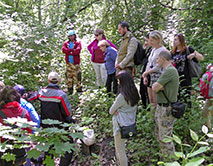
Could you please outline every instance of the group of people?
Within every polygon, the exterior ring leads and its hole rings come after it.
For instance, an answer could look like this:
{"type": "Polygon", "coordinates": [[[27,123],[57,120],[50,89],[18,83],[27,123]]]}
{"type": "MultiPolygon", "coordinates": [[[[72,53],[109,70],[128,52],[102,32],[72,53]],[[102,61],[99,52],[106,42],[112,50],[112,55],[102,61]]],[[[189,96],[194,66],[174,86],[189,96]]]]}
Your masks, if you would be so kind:
{"type": "MultiPolygon", "coordinates": [[[[181,33],[174,36],[173,47],[170,52],[163,44],[163,39],[162,35],[159,31],[155,30],[147,34],[144,46],[144,56],[140,87],[140,92],[144,109],[150,103],[153,107],[155,111],[156,133],[156,138],[159,143],[162,154],[168,157],[174,153],[175,149],[172,142],[168,143],[163,142],[163,139],[167,136],[171,136],[173,131],[173,126],[175,122],[176,118],[171,115],[171,108],[166,98],[166,96],[171,104],[183,98],[189,108],[191,108],[190,98],[192,86],[192,79],[189,70],[189,61],[192,60],[196,62],[203,60],[203,56],[192,48],[186,45],[184,37],[181,33]]],[[[118,91],[119,93],[110,109],[109,113],[113,115],[113,131],[116,153],[117,158],[122,166],[127,166],[128,162],[125,151],[125,140],[121,138],[120,127],[131,125],[135,123],[137,107],[139,99],[139,95],[134,83],[133,78],[135,76],[134,59],[134,55],[138,47],[137,40],[129,30],[129,24],[125,22],[120,22],[118,25],[118,30],[122,38],[116,57],[116,48],[112,43],[107,40],[102,30],[98,30],[94,33],[96,38],[88,47],[89,52],[92,54],[92,63],[96,73],[96,77],[97,85],[100,86],[101,82],[106,84],[107,92],[110,92],[112,84],[110,84],[112,80],[116,82],[116,78],[118,81],[119,87],[118,91]],[[110,66],[113,68],[113,72],[109,72],[110,66]],[[107,70],[107,82],[105,72],[102,70],[107,70]],[[103,61],[99,61],[101,57],[103,61]]]]}
{"type": "MultiPolygon", "coordinates": [[[[75,123],[75,121],[72,117],[72,111],[70,102],[66,93],[59,89],[58,84],[60,80],[58,73],[54,72],[50,72],[48,75],[48,83],[47,87],[45,87],[35,92],[30,93],[26,96],[28,101],[23,98],[25,90],[22,85],[17,85],[13,87],[9,86],[5,86],[3,82],[0,82],[0,123],[5,124],[3,120],[7,118],[18,117],[25,118],[29,121],[32,121],[36,123],[36,127],[40,127],[45,128],[51,127],[51,125],[42,124],[42,120],[47,119],[57,120],[62,122],[71,123],[75,123]],[[32,104],[28,102],[36,99],[40,100],[41,104],[41,110],[40,117],[32,104]]],[[[12,151],[8,151],[16,155],[16,160],[15,162],[17,166],[22,165],[25,161],[25,155],[27,154],[24,152],[30,149],[15,149],[12,151]]],[[[60,162],[60,166],[67,166],[70,164],[72,157],[72,152],[70,153],[66,152],[64,156],[61,156],[60,162]]],[[[0,160],[0,166],[7,166],[13,162],[6,162],[6,160],[0,160]]],[[[26,159],[25,166],[31,166],[31,159],[26,159]]],[[[30,133],[33,133],[33,131],[29,129],[26,130],[30,133]]],[[[1,142],[7,141],[2,138],[1,142]]],[[[73,143],[73,139],[70,139],[70,142],[73,143]]]]}
{"type": "MultiPolygon", "coordinates": [[[[196,62],[203,60],[203,56],[192,48],[186,45],[183,34],[178,34],[174,36],[173,48],[170,52],[163,44],[163,39],[162,35],[159,31],[155,30],[146,35],[144,46],[144,58],[142,66],[142,71],[140,87],[140,94],[144,108],[150,103],[155,111],[156,133],[156,138],[159,143],[161,152],[168,157],[174,153],[175,149],[172,142],[166,143],[162,140],[167,136],[171,136],[173,131],[173,126],[176,120],[171,113],[171,108],[165,96],[173,103],[182,98],[185,99],[189,107],[191,107],[190,97],[192,81],[189,71],[189,61],[192,60],[196,62]]],[[[99,29],[94,32],[95,40],[88,45],[88,49],[91,54],[91,62],[96,74],[96,85],[99,87],[106,86],[107,92],[111,94],[112,88],[116,98],[109,111],[113,116],[112,120],[113,126],[113,133],[117,159],[121,166],[128,166],[128,160],[125,151],[125,139],[121,138],[121,134],[120,127],[125,126],[129,126],[136,123],[136,114],[140,97],[133,79],[135,75],[134,54],[137,52],[138,42],[129,29],[129,24],[126,22],[120,22],[118,25],[118,31],[122,37],[119,49],[111,42],[107,40],[103,30],[99,29]]],[[[28,96],[29,102],[38,98],[41,102],[41,120],[49,118],[69,123],[75,122],[72,118],[71,105],[65,92],[59,89],[58,85],[60,78],[56,72],[51,72],[48,76],[48,86],[28,96]]],[[[74,81],[77,92],[82,92],[82,88],[80,62],[81,42],[77,41],[75,29],[68,33],[68,41],[63,43],[62,51],[65,55],[66,65],[66,81],[68,89],[68,93],[72,95],[74,88],[74,81]]],[[[23,117],[22,112],[26,109],[24,117],[35,122],[40,126],[40,119],[36,111],[28,111],[27,107],[26,100],[18,98],[23,95],[23,87],[18,85],[13,88],[9,86],[2,86],[0,98],[0,109],[5,113],[7,117],[15,117],[19,116],[23,117]]],[[[69,165],[73,153],[67,153],[63,158],[62,156],[60,165],[69,165]]],[[[0,122],[3,123],[3,118],[0,117],[0,122]]],[[[50,127],[44,125],[41,123],[41,127],[50,127]]]]}

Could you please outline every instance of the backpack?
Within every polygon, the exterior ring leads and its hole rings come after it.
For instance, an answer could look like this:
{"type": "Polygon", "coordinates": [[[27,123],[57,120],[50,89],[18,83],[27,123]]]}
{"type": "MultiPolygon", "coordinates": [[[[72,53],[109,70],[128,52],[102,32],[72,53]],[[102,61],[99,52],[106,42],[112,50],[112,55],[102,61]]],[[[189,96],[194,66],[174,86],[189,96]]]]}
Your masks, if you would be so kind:
{"type": "Polygon", "coordinates": [[[212,72],[209,71],[205,73],[200,80],[199,86],[202,97],[203,96],[207,99],[213,98],[212,96],[209,96],[210,87],[213,86],[213,85],[210,85],[210,84],[212,77],[212,72]]]}
{"type": "MultiPolygon", "coordinates": [[[[192,60],[188,60],[188,66],[189,64],[188,68],[189,66],[188,70],[189,68],[189,73],[190,77],[196,77],[200,78],[201,74],[202,74],[202,70],[201,66],[199,62],[195,62],[195,61],[191,59],[192,60]]],[[[189,55],[190,53],[188,46],[186,49],[186,54],[189,55]]]]}
{"type": "MultiPolygon", "coordinates": [[[[143,59],[146,57],[145,54],[145,50],[143,48],[142,44],[137,40],[138,45],[137,48],[137,49],[134,55],[134,63],[135,65],[139,65],[143,63],[143,59]]],[[[128,41],[129,42],[130,41],[132,37],[133,37],[135,36],[131,36],[128,41]]]]}

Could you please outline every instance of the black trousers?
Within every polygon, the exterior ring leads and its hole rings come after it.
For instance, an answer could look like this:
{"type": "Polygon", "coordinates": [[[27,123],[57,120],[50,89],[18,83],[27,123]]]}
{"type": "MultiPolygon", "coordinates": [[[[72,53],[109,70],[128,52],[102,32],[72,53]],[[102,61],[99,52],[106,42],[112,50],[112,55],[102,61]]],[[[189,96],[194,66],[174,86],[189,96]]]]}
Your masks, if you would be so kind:
{"type": "Polygon", "coordinates": [[[149,103],[149,99],[148,94],[147,87],[148,86],[144,85],[143,78],[141,78],[140,87],[140,93],[142,102],[143,108],[146,108],[149,103]]]}
{"type": "Polygon", "coordinates": [[[63,158],[63,156],[61,157],[59,166],[69,166],[70,163],[72,158],[73,152],[73,151],[70,153],[66,152],[64,156],[63,158]]]}
{"type": "Polygon", "coordinates": [[[113,84],[113,93],[116,94],[117,94],[118,88],[118,84],[117,80],[115,76],[115,73],[111,74],[108,74],[106,83],[107,93],[110,93],[112,88],[112,82],[113,84]]]}

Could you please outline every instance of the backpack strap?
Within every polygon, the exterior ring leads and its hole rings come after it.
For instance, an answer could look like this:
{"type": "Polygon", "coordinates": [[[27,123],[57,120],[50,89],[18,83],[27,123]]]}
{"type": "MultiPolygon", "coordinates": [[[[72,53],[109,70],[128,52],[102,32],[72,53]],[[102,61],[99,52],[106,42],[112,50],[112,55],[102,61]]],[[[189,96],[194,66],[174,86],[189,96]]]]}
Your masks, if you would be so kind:
{"type": "Polygon", "coordinates": [[[25,117],[26,113],[26,109],[23,109],[22,113],[20,117],[23,118],[25,117]]]}
{"type": "Polygon", "coordinates": [[[168,104],[172,104],[171,103],[166,95],[164,89],[162,92],[168,103],[168,104]]]}
{"type": "Polygon", "coordinates": [[[131,38],[135,37],[133,35],[129,37],[128,42],[129,44],[129,42],[131,39],[131,38]]]}
{"type": "Polygon", "coordinates": [[[190,53],[188,46],[186,48],[186,54],[187,56],[191,54],[190,53]]]}
{"type": "Polygon", "coordinates": [[[0,117],[3,119],[7,119],[7,117],[1,109],[0,111],[0,117]]]}

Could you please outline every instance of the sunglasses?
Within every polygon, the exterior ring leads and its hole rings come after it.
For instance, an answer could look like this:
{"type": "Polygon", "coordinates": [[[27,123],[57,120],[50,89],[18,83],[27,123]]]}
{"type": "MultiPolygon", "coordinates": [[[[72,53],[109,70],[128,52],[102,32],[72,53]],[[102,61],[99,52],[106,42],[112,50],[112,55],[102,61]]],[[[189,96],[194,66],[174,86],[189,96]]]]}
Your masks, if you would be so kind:
{"type": "Polygon", "coordinates": [[[95,34],[96,37],[100,35],[99,34],[95,34]]]}

